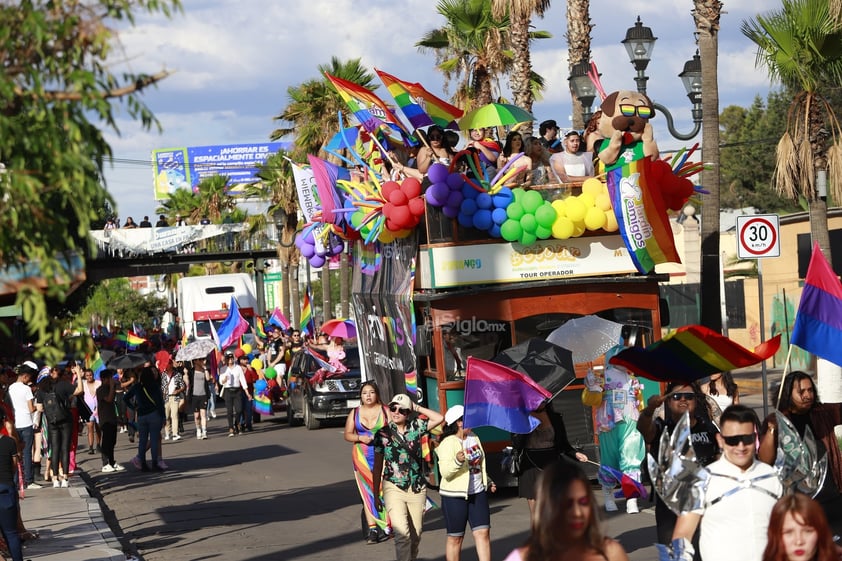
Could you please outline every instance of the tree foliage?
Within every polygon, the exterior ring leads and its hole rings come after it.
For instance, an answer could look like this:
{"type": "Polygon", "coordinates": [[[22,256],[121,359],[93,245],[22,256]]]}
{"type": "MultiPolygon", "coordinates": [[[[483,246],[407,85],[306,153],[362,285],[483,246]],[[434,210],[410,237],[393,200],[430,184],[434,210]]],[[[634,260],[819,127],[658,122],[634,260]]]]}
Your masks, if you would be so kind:
{"type": "Polygon", "coordinates": [[[87,301],[74,318],[74,324],[80,328],[94,327],[109,324],[113,326],[120,326],[124,329],[130,329],[135,323],[149,330],[152,326],[153,318],[160,318],[168,305],[165,298],[152,294],[142,295],[133,289],[127,279],[123,278],[105,280],[91,289],[87,301]]]}
{"type": "MultiPolygon", "coordinates": [[[[46,296],[61,299],[68,291],[69,276],[60,263],[65,252],[84,252],[91,223],[110,200],[103,181],[103,168],[112,154],[102,130],[118,132],[115,116],[118,107],[147,130],[158,124],[139,94],[168,75],[165,71],[156,74],[116,73],[112,49],[118,36],[114,28],[133,24],[136,12],[160,13],[168,17],[180,8],[180,0],[92,0],[85,2],[58,2],[42,0],[24,0],[0,4],[0,50],[4,70],[0,75],[0,160],[6,171],[0,174],[0,261],[6,268],[38,263],[46,283],[46,296]]],[[[61,335],[46,313],[44,286],[33,280],[21,282],[16,295],[29,328],[42,347],[50,339],[57,339],[61,335]]]]}

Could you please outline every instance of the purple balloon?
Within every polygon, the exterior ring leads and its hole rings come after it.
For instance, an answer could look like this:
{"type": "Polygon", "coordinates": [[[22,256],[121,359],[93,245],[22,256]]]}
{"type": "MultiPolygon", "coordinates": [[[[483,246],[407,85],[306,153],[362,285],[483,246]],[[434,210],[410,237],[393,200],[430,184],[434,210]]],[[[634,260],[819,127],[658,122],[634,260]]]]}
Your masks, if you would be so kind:
{"type": "Polygon", "coordinates": [[[449,195],[447,199],[447,203],[445,206],[453,207],[458,210],[463,200],[463,196],[461,192],[457,191],[452,191],[449,195]]]}
{"type": "Polygon", "coordinates": [[[442,207],[442,211],[445,216],[449,218],[456,218],[459,213],[459,207],[455,207],[447,205],[442,207]]]}
{"type": "Polygon", "coordinates": [[[448,167],[443,164],[439,163],[435,163],[430,166],[428,170],[427,175],[431,183],[442,183],[446,181],[448,177],[448,167]]]}
{"type": "Polygon", "coordinates": [[[339,241],[333,245],[332,244],[331,250],[332,254],[336,255],[340,254],[344,251],[345,247],[344,242],[339,241]]]}
{"type": "Polygon", "coordinates": [[[438,182],[429,186],[425,193],[426,201],[433,206],[438,207],[444,206],[450,193],[450,189],[446,183],[438,182]]]}
{"type": "Polygon", "coordinates": [[[303,237],[300,233],[296,235],[294,242],[296,247],[300,249],[303,244],[304,244],[303,237]]]}
{"type": "Polygon", "coordinates": [[[447,176],[446,182],[450,187],[452,189],[456,189],[461,188],[462,184],[464,183],[464,179],[462,175],[458,173],[452,173],[447,176]]]}
{"type": "Polygon", "coordinates": [[[315,253],[315,246],[312,244],[303,243],[300,247],[300,251],[303,257],[310,259],[315,253]]]}
{"type": "Polygon", "coordinates": [[[323,257],[327,255],[329,251],[329,247],[323,246],[321,246],[318,248],[314,246],[314,251],[316,256],[317,255],[323,257]]]}
{"type": "Polygon", "coordinates": [[[309,244],[314,244],[315,240],[314,235],[314,229],[311,228],[311,229],[307,231],[304,235],[304,241],[309,244]]]}
{"type": "Polygon", "coordinates": [[[310,265],[315,268],[320,268],[325,264],[326,260],[323,256],[315,255],[309,258],[310,265]]]}

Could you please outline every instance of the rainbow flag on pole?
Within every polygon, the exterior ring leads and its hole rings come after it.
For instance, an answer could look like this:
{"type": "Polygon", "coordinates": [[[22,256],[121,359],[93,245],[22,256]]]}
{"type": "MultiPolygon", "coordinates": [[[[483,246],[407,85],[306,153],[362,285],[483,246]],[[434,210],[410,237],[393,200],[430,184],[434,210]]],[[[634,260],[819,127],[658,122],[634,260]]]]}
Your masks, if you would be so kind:
{"type": "Polygon", "coordinates": [[[374,69],[409,122],[416,128],[435,124],[447,129],[459,130],[457,120],[463,116],[464,111],[435,96],[418,83],[405,82],[388,73],[374,69]]]}
{"type": "Polygon", "coordinates": [[[255,332],[257,336],[262,339],[267,339],[267,334],[265,331],[265,326],[264,321],[260,315],[255,318],[255,332]]]}
{"type": "Polygon", "coordinates": [[[315,331],[314,326],[311,328],[313,322],[312,307],[311,302],[310,287],[308,286],[304,295],[303,304],[300,322],[300,329],[303,334],[313,335],[315,331]]]}
{"type": "Polygon", "coordinates": [[[91,355],[86,355],[85,358],[86,367],[92,370],[94,374],[94,378],[99,381],[101,373],[105,368],[105,364],[98,350],[97,350],[91,355]]]}
{"type": "Polygon", "coordinates": [[[324,73],[327,77],[360,123],[369,133],[375,134],[382,130],[384,134],[399,142],[403,142],[403,138],[394,138],[394,131],[389,125],[396,125],[406,136],[411,136],[405,128],[383,101],[371,91],[355,83],[324,73]]]}
{"type": "Polygon", "coordinates": [[[135,333],[130,330],[126,333],[121,333],[116,336],[116,339],[122,341],[126,343],[127,347],[134,348],[144,343],[148,340],[139,336],[135,333]]]}

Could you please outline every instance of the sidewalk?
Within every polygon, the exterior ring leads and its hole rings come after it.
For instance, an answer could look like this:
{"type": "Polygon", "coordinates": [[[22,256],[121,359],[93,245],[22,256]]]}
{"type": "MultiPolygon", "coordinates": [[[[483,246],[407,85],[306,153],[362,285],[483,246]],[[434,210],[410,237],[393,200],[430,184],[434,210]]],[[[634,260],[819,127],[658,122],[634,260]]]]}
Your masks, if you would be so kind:
{"type": "Polygon", "coordinates": [[[29,531],[38,532],[40,537],[24,544],[24,559],[35,561],[126,561],[134,558],[125,554],[122,546],[113,534],[102,513],[99,501],[88,493],[87,474],[78,472],[71,480],[69,488],[56,489],[51,487],[26,491],[26,498],[21,502],[22,516],[25,526],[29,531]]]}

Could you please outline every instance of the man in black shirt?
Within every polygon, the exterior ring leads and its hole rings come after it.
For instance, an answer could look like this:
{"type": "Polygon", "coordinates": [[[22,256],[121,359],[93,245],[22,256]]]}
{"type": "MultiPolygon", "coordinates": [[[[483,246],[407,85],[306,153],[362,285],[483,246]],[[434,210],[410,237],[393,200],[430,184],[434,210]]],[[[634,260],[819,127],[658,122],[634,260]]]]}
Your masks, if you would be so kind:
{"type": "Polygon", "coordinates": [[[166,227],[169,225],[165,215],[161,214],[163,215],[160,215],[158,220],[155,225],[157,227],[166,227]]]}
{"type": "Polygon", "coordinates": [[[151,228],[152,226],[148,216],[144,216],[142,221],[140,222],[139,227],[142,228],[151,228]]]}

